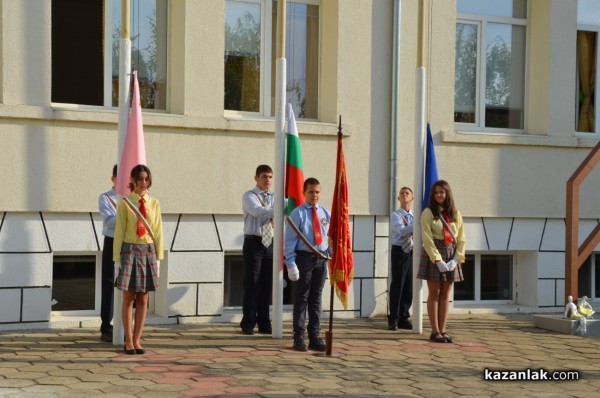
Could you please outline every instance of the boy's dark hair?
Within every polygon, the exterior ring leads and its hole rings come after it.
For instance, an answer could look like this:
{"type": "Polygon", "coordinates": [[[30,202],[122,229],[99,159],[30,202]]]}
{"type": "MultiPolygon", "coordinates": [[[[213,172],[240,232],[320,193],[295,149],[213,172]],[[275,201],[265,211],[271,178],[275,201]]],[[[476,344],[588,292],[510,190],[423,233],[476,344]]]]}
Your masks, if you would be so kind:
{"type": "Polygon", "coordinates": [[[271,167],[265,164],[264,164],[257,166],[255,176],[257,177],[264,173],[273,173],[273,171],[271,167]]]}
{"type": "Polygon", "coordinates": [[[112,177],[116,178],[117,176],[117,165],[116,163],[113,167],[112,173],[112,177]]]}
{"type": "Polygon", "coordinates": [[[306,191],[308,186],[311,185],[320,185],[320,183],[316,178],[310,177],[306,179],[303,186],[303,192],[305,192],[306,191]]]}

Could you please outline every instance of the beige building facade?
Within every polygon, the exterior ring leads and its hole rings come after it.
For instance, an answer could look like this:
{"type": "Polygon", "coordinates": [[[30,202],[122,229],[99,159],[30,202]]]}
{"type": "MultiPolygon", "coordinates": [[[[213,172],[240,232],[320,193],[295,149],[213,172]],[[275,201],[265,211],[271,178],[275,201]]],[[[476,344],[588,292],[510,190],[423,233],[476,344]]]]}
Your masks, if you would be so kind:
{"type": "MultiPolygon", "coordinates": [[[[580,128],[582,102],[596,97],[579,88],[582,80],[595,87],[580,69],[579,31],[591,32],[597,56],[599,21],[581,11],[596,0],[467,1],[427,0],[426,4],[427,120],[431,123],[439,176],[450,183],[467,226],[467,280],[455,287],[455,311],[476,309],[550,311],[563,307],[566,181],[600,138],[597,121],[586,132],[580,128]]],[[[118,161],[118,110],[113,99],[118,78],[115,72],[114,26],[118,26],[120,0],[89,1],[79,9],[68,9],[66,1],[0,0],[0,298],[0,329],[99,324],[99,281],[103,235],[97,196],[110,188],[111,167],[118,161]]],[[[132,13],[142,21],[134,36],[134,59],[145,95],[143,116],[148,164],[153,173],[152,195],[161,201],[166,240],[160,290],[152,296],[150,323],[237,321],[241,316],[242,193],[252,187],[255,167],[263,162],[274,166],[273,59],[274,4],[268,0],[135,0],[132,13]]],[[[337,121],[342,117],[348,177],[355,269],[349,309],[335,312],[338,317],[366,317],[386,315],[389,257],[389,211],[400,185],[414,186],[417,28],[417,0],[304,0],[288,4],[288,91],[297,115],[305,174],[322,181],[322,204],[330,206],[334,181],[337,121]],[[391,159],[393,135],[397,136],[397,159],[391,159]],[[396,91],[393,87],[393,72],[399,77],[396,91]]],[[[599,223],[600,170],[595,170],[581,191],[580,241],[599,223]]],[[[600,246],[580,271],[580,291],[600,300],[600,246]]],[[[326,287],[323,307],[329,308],[329,293],[326,287]]],[[[291,316],[291,307],[284,306],[285,316],[291,316]]]]}

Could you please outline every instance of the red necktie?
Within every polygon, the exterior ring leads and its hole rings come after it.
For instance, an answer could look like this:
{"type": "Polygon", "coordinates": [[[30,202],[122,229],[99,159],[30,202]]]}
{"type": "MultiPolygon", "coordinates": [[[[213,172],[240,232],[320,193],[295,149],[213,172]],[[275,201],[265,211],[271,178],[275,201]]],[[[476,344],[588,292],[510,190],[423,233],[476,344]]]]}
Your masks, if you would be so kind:
{"type": "MultiPolygon", "coordinates": [[[[140,238],[146,234],[146,228],[143,222],[139,219],[138,218],[137,227],[137,234],[140,238]]],[[[143,217],[146,218],[146,214],[145,201],[143,198],[140,198],[140,203],[139,210],[143,217]]]]}
{"type": "Polygon", "coordinates": [[[316,207],[313,206],[312,209],[313,227],[314,237],[314,241],[316,245],[320,246],[322,242],[322,238],[321,227],[316,207]]]}
{"type": "MultiPolygon", "coordinates": [[[[445,224],[443,226],[444,242],[447,246],[453,242],[452,236],[449,230],[447,229],[445,224]]],[[[450,224],[450,220],[448,215],[446,211],[443,211],[442,214],[449,227],[450,224]]]]}

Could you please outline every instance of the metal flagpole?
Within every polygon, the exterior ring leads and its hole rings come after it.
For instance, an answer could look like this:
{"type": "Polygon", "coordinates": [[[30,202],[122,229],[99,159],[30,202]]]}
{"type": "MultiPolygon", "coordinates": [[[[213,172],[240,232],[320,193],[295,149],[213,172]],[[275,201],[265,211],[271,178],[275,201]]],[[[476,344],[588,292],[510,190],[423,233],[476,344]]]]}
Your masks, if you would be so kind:
{"type": "Polygon", "coordinates": [[[285,142],[285,118],[286,76],[285,40],[286,26],[286,0],[279,0],[277,12],[277,42],[276,75],[275,130],[275,158],[274,227],[273,254],[272,311],[272,338],[282,338],[283,306],[283,271],[282,267],[283,243],[284,209],[285,142]]]}
{"type": "Polygon", "coordinates": [[[414,146],[415,153],[414,178],[414,185],[415,189],[414,193],[413,210],[414,215],[413,240],[414,245],[413,256],[413,332],[418,333],[422,333],[423,327],[423,307],[422,296],[423,284],[422,280],[416,278],[418,271],[422,247],[422,241],[420,223],[422,208],[424,170],[425,144],[424,146],[425,138],[426,124],[425,120],[426,110],[426,77],[424,36],[425,6],[424,4],[426,0],[419,0],[418,9],[418,40],[416,79],[416,134],[414,146]]]}
{"type": "MultiPolygon", "coordinates": [[[[120,158],[122,153],[126,135],[128,121],[129,105],[131,62],[130,18],[130,0],[121,0],[121,32],[119,56],[119,111],[118,134],[118,151],[117,158],[119,161],[119,169],[121,160],[120,158]]],[[[118,289],[114,289],[113,320],[113,345],[122,345],[124,341],[124,335],[121,315],[122,297],[122,291],[118,289]]],[[[118,271],[118,270],[115,270],[115,277],[118,271]]],[[[118,200],[122,199],[119,194],[118,200]]]]}

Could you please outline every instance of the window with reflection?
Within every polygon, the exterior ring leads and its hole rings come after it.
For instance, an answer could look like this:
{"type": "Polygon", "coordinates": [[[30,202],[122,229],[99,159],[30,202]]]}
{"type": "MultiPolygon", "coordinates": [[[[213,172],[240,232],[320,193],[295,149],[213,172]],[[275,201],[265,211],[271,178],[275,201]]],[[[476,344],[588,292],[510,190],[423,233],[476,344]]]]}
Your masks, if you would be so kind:
{"type": "Polygon", "coordinates": [[[586,296],[590,298],[600,298],[600,253],[594,253],[584,261],[578,271],[578,297],[586,296]]]}
{"type": "Polygon", "coordinates": [[[467,254],[465,263],[462,266],[464,281],[460,282],[454,284],[454,299],[457,301],[494,301],[511,302],[513,299],[513,256],[509,254],[467,254]]]}
{"type": "MultiPolygon", "coordinates": [[[[131,10],[130,28],[131,32],[131,64],[133,69],[137,70],[142,108],[159,109],[166,110],[167,57],[167,0],[130,0],[131,10]]],[[[112,49],[111,53],[112,75],[111,89],[112,93],[112,106],[118,106],[119,66],[119,50],[121,31],[121,0],[112,0],[112,49]]]]}
{"type": "Polygon", "coordinates": [[[527,13],[527,0],[457,0],[457,9],[455,75],[455,107],[454,118],[455,122],[470,125],[472,129],[481,131],[499,129],[522,130],[524,126],[524,99],[527,13]]]}
{"type": "Polygon", "coordinates": [[[576,132],[590,133],[600,136],[600,122],[597,113],[596,94],[600,86],[600,82],[596,75],[597,67],[600,61],[600,53],[598,50],[598,37],[600,30],[600,0],[578,0],[577,22],[578,22],[577,40],[576,44],[577,48],[577,90],[576,132]]]}
{"type": "Polygon", "coordinates": [[[96,256],[92,255],[55,255],[53,258],[52,287],[52,311],[93,311],[96,307],[95,301],[96,283],[96,256]]]}
{"type": "MultiPolygon", "coordinates": [[[[120,37],[121,33],[121,0],[52,0],[52,84],[51,101],[57,103],[118,107],[120,37]]],[[[142,108],[166,110],[167,74],[167,0],[130,0],[132,55],[132,67],[138,71],[142,108]]]]}
{"type": "MultiPolygon", "coordinates": [[[[224,109],[266,116],[275,116],[276,60],[277,1],[265,0],[227,0],[225,4],[225,70],[224,109]]],[[[291,103],[297,118],[318,119],[319,14],[319,4],[316,0],[287,1],[286,18],[286,101],[291,103]]]]}

